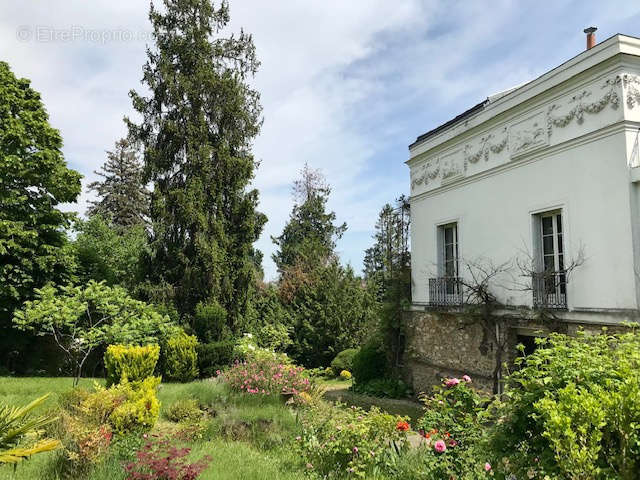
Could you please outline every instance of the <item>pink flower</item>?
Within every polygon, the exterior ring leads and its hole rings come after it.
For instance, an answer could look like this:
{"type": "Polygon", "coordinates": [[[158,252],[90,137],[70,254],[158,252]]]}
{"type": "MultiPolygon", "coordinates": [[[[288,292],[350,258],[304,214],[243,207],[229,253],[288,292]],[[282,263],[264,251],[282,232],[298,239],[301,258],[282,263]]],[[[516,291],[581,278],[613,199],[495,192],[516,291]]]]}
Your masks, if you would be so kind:
{"type": "Polygon", "coordinates": [[[466,375],[465,374],[462,378],[462,380],[468,383],[472,383],[470,382],[472,381],[470,376],[466,375]]]}
{"type": "Polygon", "coordinates": [[[435,442],[434,447],[434,448],[436,452],[441,453],[445,452],[447,447],[446,446],[445,442],[443,440],[439,440],[435,442]]]}
{"type": "Polygon", "coordinates": [[[358,453],[358,448],[359,447],[355,446],[353,448],[353,453],[356,454],[358,453]]]}
{"type": "Polygon", "coordinates": [[[457,378],[451,378],[446,380],[445,381],[445,386],[448,387],[453,387],[459,384],[460,382],[461,381],[457,378]]]}
{"type": "Polygon", "coordinates": [[[486,472],[488,472],[492,469],[491,465],[487,462],[486,464],[485,462],[484,468],[486,472]]]}

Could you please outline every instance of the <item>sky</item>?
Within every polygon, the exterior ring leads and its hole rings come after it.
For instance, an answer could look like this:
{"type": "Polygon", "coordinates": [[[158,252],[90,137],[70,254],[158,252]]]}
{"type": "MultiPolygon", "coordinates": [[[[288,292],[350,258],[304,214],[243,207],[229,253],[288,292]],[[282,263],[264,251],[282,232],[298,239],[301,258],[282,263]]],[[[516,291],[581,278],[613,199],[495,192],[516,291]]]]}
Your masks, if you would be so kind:
{"type": "MultiPolygon", "coordinates": [[[[417,136],[446,121],[494,93],[535,78],[581,52],[585,47],[584,27],[596,25],[599,41],[617,33],[640,36],[640,4],[633,1],[427,0],[230,0],[230,32],[243,30],[252,34],[262,66],[252,83],[260,92],[265,122],[254,144],[254,155],[260,162],[253,184],[260,190],[260,208],[269,220],[256,246],[263,251],[266,279],[276,278],[271,237],[280,234],[292,208],[291,185],[306,161],[323,172],[333,189],[329,204],[340,222],[347,222],[349,228],[337,245],[342,262],[361,270],[364,251],[370,244],[379,208],[409,190],[408,146],[417,136]]],[[[69,165],[83,174],[83,192],[78,202],[65,208],[83,213],[93,194],[85,189],[105,160],[105,151],[127,133],[122,118],[133,113],[128,93],[132,88],[143,92],[140,81],[151,29],[148,19],[148,0],[1,0],[0,5],[0,60],[8,62],[16,76],[31,79],[33,88],[41,92],[52,125],[60,130],[64,140],[63,152],[69,165]]]]}

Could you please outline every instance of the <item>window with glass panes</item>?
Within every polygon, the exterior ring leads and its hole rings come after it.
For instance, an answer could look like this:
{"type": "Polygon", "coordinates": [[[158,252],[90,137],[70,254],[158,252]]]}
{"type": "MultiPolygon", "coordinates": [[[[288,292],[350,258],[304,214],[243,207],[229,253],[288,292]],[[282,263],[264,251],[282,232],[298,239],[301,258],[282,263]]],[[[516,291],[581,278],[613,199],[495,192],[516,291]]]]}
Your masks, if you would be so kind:
{"type": "Polygon", "coordinates": [[[560,211],[543,214],[540,216],[542,265],[546,277],[545,284],[547,293],[556,293],[565,294],[566,284],[564,269],[564,257],[563,240],[562,215],[560,211]]]}
{"type": "Polygon", "coordinates": [[[458,234],[457,223],[442,226],[443,238],[443,269],[445,277],[453,278],[458,276],[458,234]]]}

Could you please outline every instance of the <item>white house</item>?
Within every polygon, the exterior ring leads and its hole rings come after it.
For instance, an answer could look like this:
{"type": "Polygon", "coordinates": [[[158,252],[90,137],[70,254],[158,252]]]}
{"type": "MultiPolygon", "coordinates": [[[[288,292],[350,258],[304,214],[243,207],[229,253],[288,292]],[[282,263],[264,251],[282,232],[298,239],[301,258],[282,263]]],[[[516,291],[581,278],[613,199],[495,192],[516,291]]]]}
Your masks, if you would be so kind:
{"type": "MultiPolygon", "coordinates": [[[[413,312],[430,312],[462,303],[470,265],[503,266],[492,287],[501,305],[553,310],[555,317],[570,324],[614,325],[637,317],[640,304],[640,161],[638,151],[640,124],[640,39],[619,34],[595,45],[594,29],[588,29],[588,49],[529,83],[490,97],[450,121],[418,137],[408,148],[411,187],[413,312]]],[[[434,345],[421,345],[410,339],[408,347],[425,352],[434,345]]]]}

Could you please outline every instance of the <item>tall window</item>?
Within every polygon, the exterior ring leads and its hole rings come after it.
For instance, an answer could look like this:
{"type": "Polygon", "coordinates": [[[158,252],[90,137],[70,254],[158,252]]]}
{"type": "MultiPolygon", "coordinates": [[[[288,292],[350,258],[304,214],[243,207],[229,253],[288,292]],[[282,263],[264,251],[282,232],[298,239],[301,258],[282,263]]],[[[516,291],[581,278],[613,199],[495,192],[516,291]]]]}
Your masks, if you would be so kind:
{"type": "Polygon", "coordinates": [[[458,276],[458,232],[457,223],[453,223],[441,227],[443,240],[442,244],[443,246],[442,256],[444,277],[452,278],[458,276]]]}
{"type": "Polygon", "coordinates": [[[459,278],[459,248],[458,223],[451,223],[438,226],[438,237],[437,241],[438,255],[438,278],[429,278],[429,299],[431,305],[440,306],[456,306],[462,304],[462,286],[459,278]]]}
{"type": "Polygon", "coordinates": [[[566,271],[565,273],[562,215],[561,210],[557,210],[537,215],[536,222],[539,266],[538,272],[534,277],[534,303],[538,306],[545,306],[557,308],[566,308],[566,271]]]}

